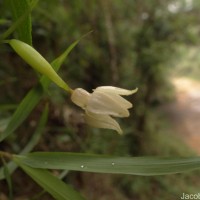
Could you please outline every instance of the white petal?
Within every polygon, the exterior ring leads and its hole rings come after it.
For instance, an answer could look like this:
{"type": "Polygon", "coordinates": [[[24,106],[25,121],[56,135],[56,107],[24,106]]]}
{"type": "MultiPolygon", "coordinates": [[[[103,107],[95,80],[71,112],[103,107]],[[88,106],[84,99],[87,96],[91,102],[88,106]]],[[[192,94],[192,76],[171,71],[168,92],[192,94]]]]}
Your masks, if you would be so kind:
{"type": "Polygon", "coordinates": [[[97,91],[109,93],[113,93],[121,95],[129,95],[133,94],[137,92],[138,88],[137,88],[133,90],[128,90],[121,88],[110,86],[103,86],[99,87],[97,87],[97,88],[93,90],[96,91],[97,91]]]}
{"type": "Polygon", "coordinates": [[[121,107],[126,108],[124,109],[128,109],[132,107],[132,103],[131,103],[119,95],[114,93],[106,93],[106,95],[107,95],[115,101],[119,103],[121,107]]]}
{"type": "Polygon", "coordinates": [[[87,105],[86,110],[91,113],[101,114],[110,115],[118,117],[127,117],[129,116],[129,112],[126,107],[125,107],[118,102],[117,99],[112,98],[111,95],[109,95],[105,93],[97,91],[95,91],[91,96],[89,100],[87,105]]]}
{"type": "Polygon", "coordinates": [[[103,128],[116,130],[119,134],[122,134],[122,131],[118,123],[114,119],[107,115],[100,115],[96,114],[86,113],[85,116],[85,120],[88,125],[98,128],[103,128]]]}
{"type": "Polygon", "coordinates": [[[81,107],[82,107],[84,110],[88,102],[88,100],[90,97],[92,95],[85,90],[81,88],[76,88],[78,89],[73,90],[71,97],[72,102],[81,107]]]}

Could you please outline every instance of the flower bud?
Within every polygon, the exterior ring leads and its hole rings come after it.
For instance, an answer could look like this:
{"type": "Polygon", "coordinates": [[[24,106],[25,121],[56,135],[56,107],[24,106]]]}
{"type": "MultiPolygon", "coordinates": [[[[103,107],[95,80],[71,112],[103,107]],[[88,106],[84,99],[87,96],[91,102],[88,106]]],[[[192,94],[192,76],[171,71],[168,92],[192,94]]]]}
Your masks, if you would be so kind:
{"type": "Polygon", "coordinates": [[[36,70],[42,74],[47,76],[50,79],[56,84],[60,87],[68,91],[70,91],[70,89],[68,86],[61,78],[53,69],[52,67],[43,56],[32,47],[29,45],[21,41],[14,39],[12,39],[8,42],[18,55],[22,58],[31,66],[36,70]]]}

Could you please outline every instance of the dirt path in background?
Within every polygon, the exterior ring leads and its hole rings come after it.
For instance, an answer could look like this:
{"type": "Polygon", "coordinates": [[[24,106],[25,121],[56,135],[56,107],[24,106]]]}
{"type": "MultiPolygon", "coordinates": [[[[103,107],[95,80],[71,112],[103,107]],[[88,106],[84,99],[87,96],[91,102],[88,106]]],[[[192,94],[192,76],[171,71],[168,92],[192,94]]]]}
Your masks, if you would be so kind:
{"type": "Polygon", "coordinates": [[[177,78],[173,80],[172,80],[176,90],[176,102],[173,103],[167,106],[167,109],[166,109],[172,123],[175,127],[175,128],[180,135],[185,140],[187,144],[191,147],[199,154],[200,154],[200,82],[195,81],[187,78],[177,78]]]}

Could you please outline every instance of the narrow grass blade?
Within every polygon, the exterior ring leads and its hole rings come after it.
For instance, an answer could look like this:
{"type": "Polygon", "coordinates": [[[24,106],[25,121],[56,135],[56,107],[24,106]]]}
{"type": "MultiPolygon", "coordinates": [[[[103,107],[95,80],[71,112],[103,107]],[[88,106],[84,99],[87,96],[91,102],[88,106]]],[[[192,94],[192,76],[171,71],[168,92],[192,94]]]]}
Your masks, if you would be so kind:
{"type": "MultiPolygon", "coordinates": [[[[30,139],[28,143],[20,153],[21,154],[25,154],[30,152],[38,142],[43,132],[47,121],[48,115],[48,106],[45,106],[45,108],[41,116],[37,125],[37,127],[33,135],[30,139]]],[[[17,166],[13,161],[9,161],[11,162],[7,163],[7,167],[10,173],[11,175],[17,167],[17,166]]],[[[0,168],[0,180],[5,178],[3,168],[0,168]]]]}
{"type": "Polygon", "coordinates": [[[7,110],[12,110],[17,108],[17,105],[15,104],[1,104],[0,107],[0,111],[7,110]]]}
{"type": "MultiPolygon", "coordinates": [[[[31,29],[32,31],[31,15],[30,10],[29,12],[24,20],[23,21],[16,29],[18,37],[18,39],[30,45],[32,45],[32,38],[31,29]]],[[[28,0],[22,0],[18,1],[14,0],[9,0],[10,5],[14,22],[16,22],[22,15],[23,17],[24,12],[31,9],[30,8],[28,0]]]]}
{"type": "Polygon", "coordinates": [[[185,172],[191,170],[200,169],[200,157],[138,157],[119,157],[100,155],[81,154],[77,153],[55,152],[37,152],[35,153],[31,153],[25,156],[17,156],[23,163],[29,166],[37,168],[62,169],[80,171],[94,172],[105,173],[130,174],[135,175],[160,175],[178,173],[185,172]]]}
{"type": "Polygon", "coordinates": [[[4,40],[16,30],[30,14],[32,10],[36,5],[38,1],[39,0],[32,0],[30,4],[30,8],[29,9],[24,11],[22,15],[15,21],[14,22],[8,29],[8,30],[4,32],[4,33],[0,35],[0,41],[3,40],[4,40]]]}
{"type": "Polygon", "coordinates": [[[60,179],[54,176],[48,171],[44,169],[40,169],[32,168],[28,166],[23,164],[19,159],[15,158],[16,163],[38,184],[46,191],[54,197],[55,199],[60,200],[84,200],[84,198],[70,186],[61,181],[60,179]]]}
{"type": "MultiPolygon", "coordinates": [[[[47,191],[43,190],[42,191],[33,196],[31,199],[34,200],[42,199],[42,197],[46,192],[47,191]]],[[[63,179],[68,173],[68,170],[65,170],[61,172],[58,176],[59,179],[63,179]]]]}
{"type": "Polygon", "coordinates": [[[15,131],[28,116],[35,106],[37,105],[43,94],[43,89],[40,87],[42,86],[37,86],[28,92],[28,93],[25,97],[21,102],[12,116],[10,121],[4,132],[3,131],[0,135],[0,142],[2,141],[8,136],[15,131]]]}
{"type": "Polygon", "coordinates": [[[9,200],[13,200],[13,188],[11,178],[10,172],[8,168],[7,164],[3,158],[2,157],[3,164],[3,168],[4,176],[5,176],[9,191],[9,200]]]}
{"type": "Polygon", "coordinates": [[[10,117],[6,118],[0,119],[0,133],[4,131],[6,128],[10,120],[10,117]]]}
{"type": "MultiPolygon", "coordinates": [[[[78,40],[74,42],[59,56],[59,57],[54,60],[51,64],[55,71],[58,71],[60,67],[63,63],[69,54],[72,50],[78,43],[81,40],[78,40]]],[[[43,76],[40,81],[40,82],[42,85],[44,89],[44,90],[48,90],[47,89],[51,81],[47,76],[43,76]]]]}
{"type": "MultiPolygon", "coordinates": [[[[59,68],[63,63],[69,54],[73,49],[80,41],[82,39],[87,36],[87,35],[91,33],[91,31],[87,33],[77,40],[72,43],[58,58],[54,60],[51,64],[55,71],[58,71],[59,68]]],[[[48,86],[50,83],[51,82],[49,78],[45,76],[43,76],[40,81],[40,82],[42,85],[45,91],[46,89],[47,91],[48,86]]]]}
{"type": "Polygon", "coordinates": [[[35,131],[30,141],[21,152],[21,154],[24,154],[30,152],[33,148],[38,142],[41,136],[44,131],[46,123],[47,123],[49,110],[48,105],[46,105],[40,118],[35,131]]]}

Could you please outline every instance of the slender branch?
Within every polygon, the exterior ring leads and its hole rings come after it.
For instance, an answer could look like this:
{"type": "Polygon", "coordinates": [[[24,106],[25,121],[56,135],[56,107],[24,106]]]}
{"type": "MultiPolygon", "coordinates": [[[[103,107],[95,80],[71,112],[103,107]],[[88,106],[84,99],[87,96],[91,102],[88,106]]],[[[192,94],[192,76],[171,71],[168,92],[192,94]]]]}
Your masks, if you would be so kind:
{"type": "Polygon", "coordinates": [[[13,155],[7,152],[1,151],[0,152],[0,157],[2,157],[6,158],[10,160],[12,159],[13,155]]]}

